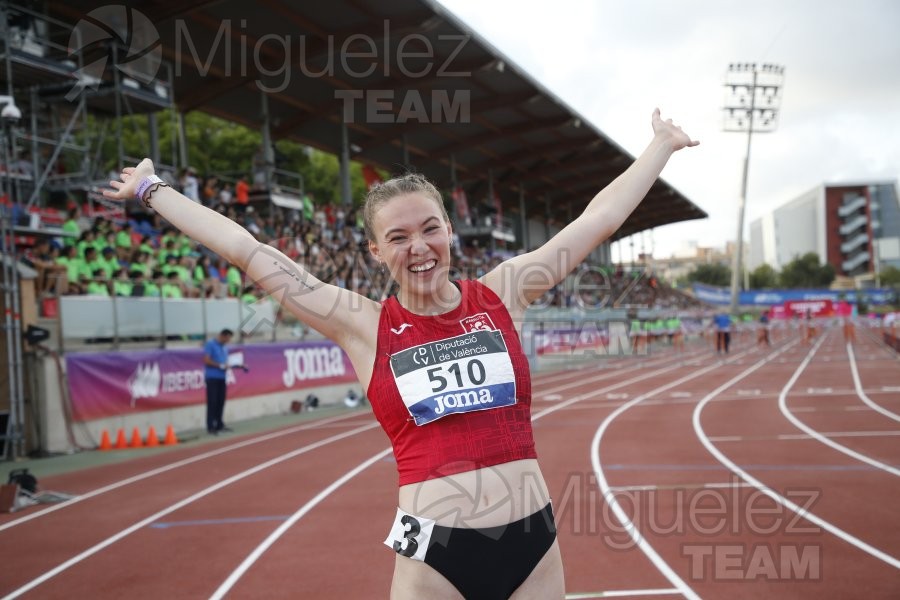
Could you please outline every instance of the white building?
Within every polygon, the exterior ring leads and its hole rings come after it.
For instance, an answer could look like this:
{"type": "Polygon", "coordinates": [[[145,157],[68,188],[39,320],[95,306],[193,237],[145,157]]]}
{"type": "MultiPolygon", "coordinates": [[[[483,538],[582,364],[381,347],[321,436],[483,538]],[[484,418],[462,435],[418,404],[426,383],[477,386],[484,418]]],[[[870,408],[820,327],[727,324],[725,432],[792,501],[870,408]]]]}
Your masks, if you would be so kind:
{"type": "Polygon", "coordinates": [[[748,266],[751,271],[765,262],[780,271],[791,260],[809,252],[815,252],[823,261],[832,265],[838,275],[855,276],[873,272],[876,268],[875,261],[878,256],[881,269],[887,265],[900,266],[900,202],[896,182],[853,182],[834,184],[822,184],[757,219],[750,223],[750,245],[748,266]]]}

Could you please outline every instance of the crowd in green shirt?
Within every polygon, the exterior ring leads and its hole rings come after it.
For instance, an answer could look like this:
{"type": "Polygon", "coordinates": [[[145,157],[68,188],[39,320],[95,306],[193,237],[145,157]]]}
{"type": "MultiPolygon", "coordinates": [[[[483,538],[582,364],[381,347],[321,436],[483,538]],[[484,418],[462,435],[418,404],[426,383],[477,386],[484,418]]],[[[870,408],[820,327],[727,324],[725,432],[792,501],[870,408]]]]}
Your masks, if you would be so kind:
{"type": "Polygon", "coordinates": [[[209,296],[227,295],[237,297],[242,295],[243,288],[242,275],[238,269],[222,260],[217,265],[185,235],[167,227],[155,242],[151,237],[136,235],[128,224],[118,227],[108,220],[98,219],[91,228],[81,231],[78,218],[79,214],[76,209],[65,222],[61,228],[72,235],[64,237],[62,247],[51,248],[51,256],[56,263],[64,266],[68,285],[68,293],[99,296],[136,296],[174,298],[198,297],[204,289],[209,296]]]}

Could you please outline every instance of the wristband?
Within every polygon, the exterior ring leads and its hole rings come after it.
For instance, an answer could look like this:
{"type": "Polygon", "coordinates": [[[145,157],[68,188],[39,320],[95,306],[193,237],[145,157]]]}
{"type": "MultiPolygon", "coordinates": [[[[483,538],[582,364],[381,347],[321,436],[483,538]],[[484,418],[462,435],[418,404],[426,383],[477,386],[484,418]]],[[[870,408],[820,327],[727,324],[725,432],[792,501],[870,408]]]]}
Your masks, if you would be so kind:
{"type": "Polygon", "coordinates": [[[150,208],[149,198],[144,198],[150,188],[154,186],[167,186],[167,184],[159,177],[154,174],[143,178],[139,184],[135,194],[136,199],[144,203],[144,205],[150,208]]]}

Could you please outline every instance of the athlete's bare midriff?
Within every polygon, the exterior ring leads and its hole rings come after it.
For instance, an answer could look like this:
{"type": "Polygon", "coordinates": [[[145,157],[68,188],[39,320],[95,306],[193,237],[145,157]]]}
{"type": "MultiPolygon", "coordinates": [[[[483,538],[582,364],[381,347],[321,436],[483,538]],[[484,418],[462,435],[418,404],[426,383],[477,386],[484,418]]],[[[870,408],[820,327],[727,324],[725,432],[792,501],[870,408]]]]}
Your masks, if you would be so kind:
{"type": "Polygon", "coordinates": [[[400,487],[398,504],[401,510],[417,516],[434,519],[439,525],[450,527],[475,528],[491,527],[508,524],[541,510],[550,501],[550,495],[537,461],[533,459],[523,459],[406,485],[400,487]]]}

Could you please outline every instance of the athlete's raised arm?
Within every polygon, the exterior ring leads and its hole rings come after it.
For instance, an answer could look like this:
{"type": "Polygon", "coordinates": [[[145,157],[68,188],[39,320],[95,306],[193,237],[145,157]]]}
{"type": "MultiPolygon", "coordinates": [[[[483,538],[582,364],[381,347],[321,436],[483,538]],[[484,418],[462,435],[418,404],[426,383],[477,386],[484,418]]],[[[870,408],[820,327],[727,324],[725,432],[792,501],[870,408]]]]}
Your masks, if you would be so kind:
{"type": "MultiPolygon", "coordinates": [[[[224,216],[189,199],[168,186],[152,184],[142,191],[142,199],[167,220],[190,237],[208,248],[239,268],[299,319],[340,345],[352,355],[350,348],[358,348],[360,342],[374,346],[375,327],[365,327],[365,322],[377,323],[378,304],[352,291],[322,282],[278,250],[255,239],[246,229],[224,216]]],[[[109,182],[113,190],[104,190],[104,197],[121,200],[135,197],[142,182],[151,183],[146,178],[154,176],[154,168],[150,159],[144,159],[136,167],[123,169],[120,180],[109,182]]]]}
{"type": "Polygon", "coordinates": [[[671,155],[682,148],[699,145],[699,141],[694,141],[669,119],[663,121],[657,108],[652,115],[653,138],[648,146],[629,168],[595,196],[584,210],[582,214],[539,248],[506,261],[482,277],[482,281],[497,293],[514,316],[525,309],[529,304],[562,280],[598,246],[613,234],[640,203],[658,177],[671,155]]]}

